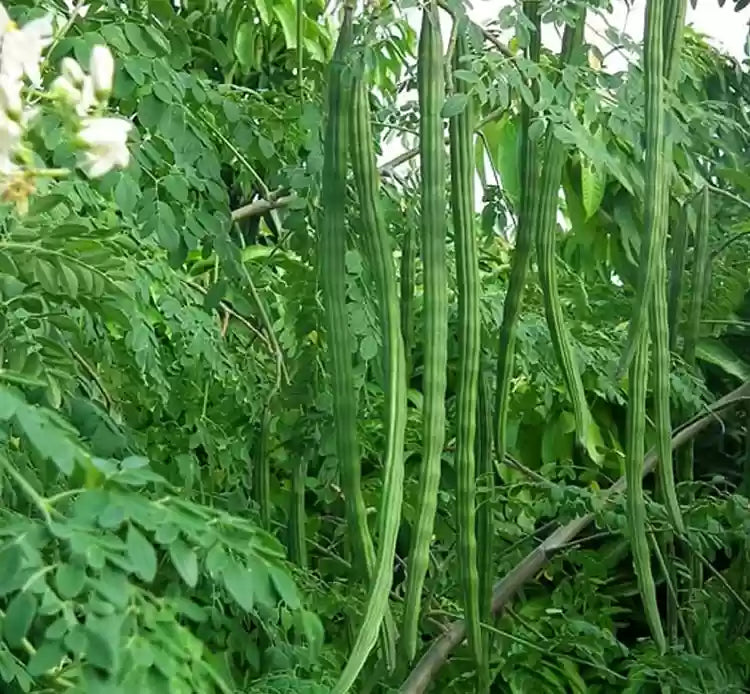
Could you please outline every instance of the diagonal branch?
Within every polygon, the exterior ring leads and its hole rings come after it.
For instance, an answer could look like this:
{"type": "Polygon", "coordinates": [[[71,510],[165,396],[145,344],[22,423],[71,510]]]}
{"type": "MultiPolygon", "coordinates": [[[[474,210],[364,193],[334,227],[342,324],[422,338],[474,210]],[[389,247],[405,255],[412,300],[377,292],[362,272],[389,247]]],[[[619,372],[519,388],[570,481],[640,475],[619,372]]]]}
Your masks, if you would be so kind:
{"type": "Polygon", "coordinates": [[[276,198],[271,197],[268,199],[258,199],[249,204],[231,211],[231,218],[233,222],[239,221],[247,218],[262,215],[270,211],[286,207],[292,203],[298,197],[296,193],[276,198]]]}
{"type": "MultiPolygon", "coordinates": [[[[526,582],[539,572],[555,553],[579,534],[594,518],[592,513],[571,520],[568,524],[559,527],[539,545],[528,554],[493,587],[492,612],[498,614],[526,582]]],[[[399,690],[400,694],[423,694],[453,650],[463,642],[466,632],[464,620],[457,620],[433,643],[420,660],[399,690]]],[[[707,414],[693,419],[680,426],[673,434],[671,445],[673,450],[692,440],[715,420],[717,412],[748,400],[750,396],[750,380],[714,403],[707,414]]],[[[653,448],[644,458],[643,475],[650,473],[657,465],[657,456],[653,448]]],[[[606,491],[605,499],[610,499],[626,489],[625,479],[622,477],[606,491]]]]}

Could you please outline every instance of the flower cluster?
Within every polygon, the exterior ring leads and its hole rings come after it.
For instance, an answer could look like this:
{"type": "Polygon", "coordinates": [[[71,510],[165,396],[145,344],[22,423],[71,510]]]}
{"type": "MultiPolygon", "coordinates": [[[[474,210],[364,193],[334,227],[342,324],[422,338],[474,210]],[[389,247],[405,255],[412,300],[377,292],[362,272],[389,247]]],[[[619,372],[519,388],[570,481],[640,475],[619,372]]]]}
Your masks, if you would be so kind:
{"type": "Polygon", "coordinates": [[[109,49],[103,46],[95,46],[91,52],[88,75],[74,58],[63,59],[58,76],[46,93],[43,88],[44,51],[53,44],[55,21],[52,15],[33,20],[20,27],[13,22],[4,6],[0,3],[0,189],[5,200],[17,198],[13,191],[20,191],[25,198],[33,187],[29,182],[34,174],[22,164],[31,160],[23,145],[23,136],[44,100],[63,105],[66,109],[75,134],[74,142],[82,152],[81,167],[90,178],[99,177],[116,168],[125,167],[129,161],[127,138],[133,124],[126,119],[105,115],[105,109],[113,85],[114,61],[109,49]]]}
{"type": "Polygon", "coordinates": [[[86,74],[80,65],[72,58],[64,58],[61,65],[61,75],[55,79],[52,85],[52,94],[71,107],[81,120],[80,124],[79,139],[86,149],[82,165],[89,177],[98,177],[115,168],[127,166],[129,159],[129,152],[127,146],[127,136],[132,127],[130,121],[115,117],[90,116],[91,110],[101,110],[106,104],[112,89],[114,70],[114,61],[109,49],[104,46],[98,45],[92,49],[90,60],[90,74],[86,74]]]}

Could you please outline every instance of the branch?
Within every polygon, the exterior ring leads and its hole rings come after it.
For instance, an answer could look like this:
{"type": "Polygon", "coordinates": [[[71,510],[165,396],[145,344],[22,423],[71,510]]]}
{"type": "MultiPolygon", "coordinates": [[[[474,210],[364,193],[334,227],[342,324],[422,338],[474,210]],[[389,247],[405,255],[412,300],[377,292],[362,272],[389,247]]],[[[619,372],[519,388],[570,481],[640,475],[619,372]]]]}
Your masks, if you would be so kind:
{"type": "Polygon", "coordinates": [[[295,193],[277,198],[265,199],[259,199],[249,204],[234,210],[231,213],[231,218],[233,222],[239,221],[247,218],[262,215],[270,211],[286,207],[299,197],[295,193]]]}
{"type": "MultiPolygon", "coordinates": [[[[514,57],[510,49],[497,38],[490,30],[483,26],[472,22],[481,32],[486,40],[494,45],[503,56],[510,58],[514,57]]],[[[445,11],[455,20],[455,14],[453,10],[445,0],[438,0],[437,5],[445,11]]]]}
{"type": "MultiPolygon", "coordinates": [[[[292,194],[276,197],[272,194],[266,199],[259,199],[247,205],[236,209],[231,212],[231,218],[233,222],[255,216],[259,216],[267,212],[289,206],[292,202],[298,199],[298,195],[292,194]]],[[[378,167],[378,172],[385,176],[393,176],[393,169],[412,159],[419,154],[419,148],[415,147],[404,152],[378,167]]],[[[508,108],[498,108],[491,112],[476,124],[475,132],[479,131],[486,125],[497,120],[507,112],[508,108]]]]}
{"type": "MultiPolygon", "coordinates": [[[[250,330],[268,349],[272,356],[275,356],[273,348],[266,336],[253,325],[249,320],[233,309],[229,303],[222,300],[219,305],[226,315],[231,316],[250,330]]],[[[205,296],[209,291],[196,282],[186,279],[182,279],[185,284],[205,296]]],[[[223,325],[221,330],[225,332],[223,325]]]]}
{"type": "MultiPolygon", "coordinates": [[[[414,147],[397,156],[380,166],[378,170],[381,175],[389,175],[392,170],[413,158],[419,154],[419,147],[414,147]]],[[[474,128],[475,133],[479,131],[486,125],[497,120],[507,112],[508,108],[498,108],[491,112],[477,123],[474,128]]],[[[445,142],[448,143],[448,138],[446,137],[445,142]]]]}
{"type": "MultiPolygon", "coordinates": [[[[564,526],[560,526],[539,545],[530,552],[493,587],[492,614],[498,614],[526,582],[539,572],[555,552],[575,538],[594,518],[593,514],[587,514],[573,520],[564,526]]],[[[464,641],[466,631],[464,620],[456,620],[429,648],[399,690],[400,694],[423,694],[452,651],[464,641]]],[[[690,420],[675,431],[671,444],[673,450],[693,439],[711,423],[715,421],[717,412],[747,400],[750,395],[750,381],[746,383],[714,403],[707,414],[690,420]]],[[[657,455],[652,448],[644,459],[643,475],[650,473],[657,465],[657,455]]],[[[623,492],[626,487],[625,478],[621,477],[605,494],[605,499],[609,499],[623,492]]]]}

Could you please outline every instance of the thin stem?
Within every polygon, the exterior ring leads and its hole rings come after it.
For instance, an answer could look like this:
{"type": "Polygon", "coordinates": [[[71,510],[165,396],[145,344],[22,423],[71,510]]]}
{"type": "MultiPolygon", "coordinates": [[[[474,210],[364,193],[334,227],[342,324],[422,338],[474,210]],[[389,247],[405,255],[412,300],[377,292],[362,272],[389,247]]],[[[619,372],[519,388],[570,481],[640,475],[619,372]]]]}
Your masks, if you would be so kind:
{"type": "Polygon", "coordinates": [[[30,500],[38,509],[42,515],[46,524],[51,525],[52,521],[47,500],[42,497],[8,459],[5,455],[0,455],[0,466],[17,484],[30,500]]]}

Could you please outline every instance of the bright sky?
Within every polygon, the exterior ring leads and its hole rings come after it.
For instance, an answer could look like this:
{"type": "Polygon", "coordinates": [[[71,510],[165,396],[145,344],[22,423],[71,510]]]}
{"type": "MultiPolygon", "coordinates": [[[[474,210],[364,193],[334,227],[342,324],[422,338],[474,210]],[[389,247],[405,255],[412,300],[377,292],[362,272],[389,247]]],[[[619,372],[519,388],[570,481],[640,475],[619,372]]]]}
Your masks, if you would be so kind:
{"type": "MultiPolygon", "coordinates": [[[[726,0],[724,7],[719,7],[719,0],[698,0],[696,10],[688,2],[687,24],[707,37],[710,43],[741,61],[746,58],[745,47],[750,19],[750,6],[738,13],[734,11],[734,0],[726,0]]],[[[606,53],[610,46],[602,37],[607,24],[626,31],[635,40],[642,41],[646,0],[612,0],[612,12],[606,15],[607,19],[596,15],[590,15],[587,22],[586,40],[606,53]]],[[[515,4],[516,0],[470,0],[472,8],[469,12],[472,19],[480,24],[485,24],[497,17],[501,7],[515,4]]],[[[404,150],[404,145],[396,138],[387,143],[380,158],[380,163],[390,160],[404,150]]],[[[543,42],[553,50],[559,50],[560,39],[551,25],[545,25],[543,32],[543,42]]],[[[613,52],[607,60],[605,66],[609,70],[622,70],[625,66],[625,58],[619,52],[613,52]]],[[[411,25],[418,31],[421,19],[419,8],[407,9],[405,14],[411,25]]],[[[442,11],[443,27],[443,40],[447,43],[450,27],[447,15],[442,11]]],[[[402,100],[415,95],[401,94],[402,100]]],[[[481,190],[477,190],[477,199],[481,200],[481,190]]],[[[511,36],[502,37],[507,41],[511,36]]]]}
{"type": "MultiPolygon", "coordinates": [[[[732,0],[726,0],[724,7],[719,7],[719,0],[699,0],[694,10],[688,2],[687,23],[698,31],[707,35],[717,47],[721,47],[736,58],[743,58],[750,17],[750,6],[739,13],[734,12],[732,0]]],[[[645,0],[612,0],[613,11],[608,15],[610,23],[618,28],[627,30],[631,37],[638,40],[642,39],[644,22],[645,0]]],[[[514,4],[512,0],[472,0],[473,9],[470,13],[474,20],[483,23],[495,17],[501,7],[514,4]]],[[[606,24],[600,17],[591,16],[587,24],[589,29],[586,38],[592,43],[601,44],[601,40],[597,40],[595,30],[602,32],[606,24]]],[[[553,46],[554,34],[550,32],[544,36],[546,42],[553,46]]]]}

